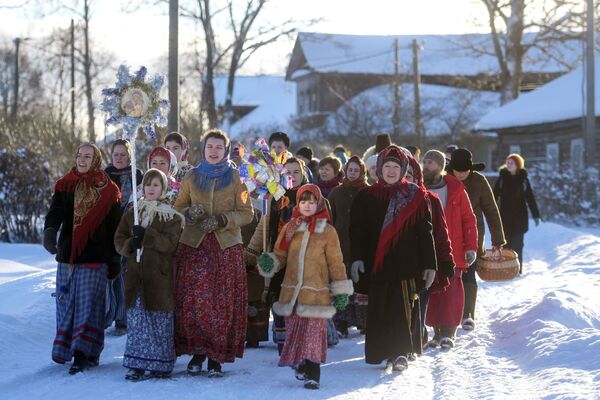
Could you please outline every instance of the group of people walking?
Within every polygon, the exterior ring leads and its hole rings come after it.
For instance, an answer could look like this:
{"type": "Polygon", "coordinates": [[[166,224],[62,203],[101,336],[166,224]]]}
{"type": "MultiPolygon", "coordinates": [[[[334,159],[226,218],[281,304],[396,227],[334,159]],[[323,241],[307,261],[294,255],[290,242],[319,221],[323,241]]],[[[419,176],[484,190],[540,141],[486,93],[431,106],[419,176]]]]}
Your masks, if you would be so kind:
{"type": "Polygon", "coordinates": [[[289,151],[291,139],[281,131],[270,135],[269,147],[280,158],[292,184],[280,199],[270,199],[264,216],[237,172],[243,148],[233,145],[225,133],[214,128],[203,136],[200,162],[195,168],[188,164],[188,140],[176,131],[149,153],[146,172],[137,171],[137,189],[132,182],[129,142],[117,139],[111,146],[111,164],[103,171],[101,152],[93,143],[80,145],[72,171],[57,181],[44,228],[44,246],[58,261],[56,289],[57,329],[52,352],[53,361],[63,364],[73,360],[68,373],[74,374],[99,364],[106,328],[115,323],[114,334],[127,334],[123,365],[127,368],[126,380],[169,377],[179,355],[192,355],[186,370],[191,375],[223,376],[222,365],[243,357],[245,347],[257,347],[269,338],[269,319],[272,312],[272,337],[279,351],[279,366],[290,366],[307,389],[320,388],[320,365],[326,362],[328,348],[347,336],[352,326],[365,336],[365,359],[368,364],[383,364],[388,371],[401,371],[427,347],[453,348],[458,327],[474,330],[477,283],[475,274],[478,257],[484,254],[484,217],[489,227],[494,253],[507,244],[518,252],[522,263],[523,236],[527,229],[527,204],[537,224],[541,220],[521,156],[510,154],[493,191],[467,149],[455,149],[448,157],[438,150],[428,150],[421,161],[419,148],[393,145],[388,135],[381,135],[363,157],[348,154],[340,145],[329,156],[316,161],[309,146],[299,149],[294,157],[289,151]],[[134,190],[138,194],[137,207],[132,207],[134,190]],[[427,326],[433,328],[433,337],[429,340],[427,326]]]}

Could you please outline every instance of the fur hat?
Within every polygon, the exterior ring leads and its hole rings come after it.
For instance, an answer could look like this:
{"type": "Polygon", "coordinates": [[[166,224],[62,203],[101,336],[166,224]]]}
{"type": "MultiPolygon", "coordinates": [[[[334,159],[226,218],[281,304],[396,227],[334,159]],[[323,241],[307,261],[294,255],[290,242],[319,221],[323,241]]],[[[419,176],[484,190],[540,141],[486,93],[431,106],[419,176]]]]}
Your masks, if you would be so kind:
{"type": "Polygon", "coordinates": [[[472,159],[472,153],[466,149],[460,148],[455,150],[452,154],[451,159],[449,165],[449,170],[456,171],[481,171],[485,169],[485,163],[477,163],[473,164],[472,159]]]}
{"type": "Polygon", "coordinates": [[[442,168],[442,172],[444,169],[446,164],[445,157],[444,153],[438,150],[433,149],[426,152],[423,158],[423,160],[427,160],[428,159],[433,161],[437,164],[442,168]]]}
{"type": "Polygon", "coordinates": [[[389,134],[380,134],[376,136],[376,140],[375,151],[377,154],[392,144],[391,138],[389,134]]]}
{"type": "Polygon", "coordinates": [[[376,166],[377,164],[378,156],[379,155],[375,154],[367,158],[366,163],[367,169],[369,169],[376,166]]]}

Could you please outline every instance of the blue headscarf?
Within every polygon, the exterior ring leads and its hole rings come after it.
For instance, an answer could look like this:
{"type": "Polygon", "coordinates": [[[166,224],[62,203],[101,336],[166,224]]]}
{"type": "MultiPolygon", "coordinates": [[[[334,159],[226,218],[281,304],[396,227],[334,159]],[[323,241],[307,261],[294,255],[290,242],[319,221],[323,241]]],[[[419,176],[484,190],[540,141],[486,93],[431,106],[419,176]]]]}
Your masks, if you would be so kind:
{"type": "Polygon", "coordinates": [[[233,179],[233,173],[235,169],[235,165],[229,158],[231,147],[231,143],[227,144],[224,156],[222,160],[214,165],[205,160],[205,150],[207,138],[204,140],[202,148],[202,158],[199,164],[194,168],[192,170],[194,174],[194,181],[198,190],[202,192],[209,191],[214,181],[216,181],[215,187],[215,191],[220,190],[230,185],[233,179]]]}

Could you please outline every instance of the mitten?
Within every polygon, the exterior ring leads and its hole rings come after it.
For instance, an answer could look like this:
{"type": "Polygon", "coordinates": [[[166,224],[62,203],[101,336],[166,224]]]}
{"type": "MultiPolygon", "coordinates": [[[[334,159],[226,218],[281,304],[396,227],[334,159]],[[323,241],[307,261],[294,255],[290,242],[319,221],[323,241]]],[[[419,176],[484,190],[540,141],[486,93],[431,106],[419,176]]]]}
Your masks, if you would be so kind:
{"type": "Polygon", "coordinates": [[[198,224],[198,228],[202,231],[208,233],[213,232],[219,228],[219,221],[217,217],[216,216],[212,216],[203,220],[198,224]]]}
{"type": "Polygon", "coordinates": [[[266,272],[264,273],[269,273],[273,270],[274,266],[274,260],[267,253],[263,253],[259,258],[258,261],[258,265],[262,271],[266,272]]]}
{"type": "Polygon", "coordinates": [[[425,288],[428,289],[431,287],[435,278],[435,270],[433,269],[425,269],[423,272],[423,279],[425,282],[425,288]]]}
{"type": "Polygon", "coordinates": [[[53,228],[47,228],[44,232],[43,242],[43,246],[49,253],[53,255],[57,253],[57,233],[55,229],[53,228]]]}
{"type": "Polygon", "coordinates": [[[364,274],[365,270],[364,262],[365,261],[359,260],[352,262],[351,271],[351,277],[352,279],[356,284],[359,280],[359,272],[364,274]]]}
{"type": "Polygon", "coordinates": [[[132,232],[131,245],[134,250],[141,249],[145,233],[145,228],[139,225],[134,225],[132,228],[132,232]]]}
{"type": "Polygon", "coordinates": [[[185,219],[186,224],[193,224],[197,222],[205,215],[205,211],[203,206],[200,204],[194,204],[186,209],[184,212],[185,219]]]}
{"type": "Polygon", "coordinates": [[[476,251],[472,250],[468,250],[466,251],[465,260],[470,267],[476,260],[477,256],[477,255],[476,251]]]}
{"type": "Polygon", "coordinates": [[[334,307],[339,311],[344,311],[347,306],[349,301],[349,297],[348,294],[337,294],[339,295],[334,295],[334,307]]]}

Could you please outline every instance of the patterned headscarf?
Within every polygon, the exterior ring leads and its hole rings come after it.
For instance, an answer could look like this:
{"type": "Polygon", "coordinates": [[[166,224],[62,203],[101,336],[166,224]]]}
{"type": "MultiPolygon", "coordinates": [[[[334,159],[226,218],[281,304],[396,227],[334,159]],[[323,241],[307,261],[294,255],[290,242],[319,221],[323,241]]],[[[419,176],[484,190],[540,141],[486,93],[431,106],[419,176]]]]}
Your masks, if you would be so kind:
{"type": "Polygon", "coordinates": [[[169,150],[163,146],[156,146],[149,154],[147,160],[147,168],[149,169],[153,168],[151,166],[152,159],[158,156],[161,156],[168,160],[169,164],[167,179],[172,180],[177,172],[177,159],[175,155],[169,150]]]}
{"type": "Polygon", "coordinates": [[[398,146],[394,145],[390,145],[379,153],[377,161],[377,167],[376,172],[380,182],[382,181],[385,183],[383,176],[382,168],[385,163],[391,161],[399,164],[401,168],[400,180],[401,182],[406,175],[408,164],[408,158],[404,151],[398,146]]]}
{"type": "Polygon", "coordinates": [[[93,157],[90,169],[85,173],[79,173],[76,164],[67,175],[57,181],[55,185],[55,192],[72,192],[74,196],[73,219],[73,230],[71,248],[70,263],[73,264],[75,260],[84,250],[90,237],[103,221],[113,207],[120,199],[121,195],[117,186],[101,168],[102,161],[101,152],[97,146],[91,143],[79,146],[78,151],[85,147],[93,149],[93,157]]]}
{"type": "Polygon", "coordinates": [[[314,233],[318,220],[325,220],[330,223],[332,222],[325,199],[322,195],[318,186],[313,184],[305,184],[298,189],[296,196],[296,205],[292,213],[292,216],[284,232],[284,236],[280,242],[279,247],[282,250],[287,251],[294,235],[303,223],[307,223],[307,229],[310,233],[314,233]],[[317,205],[317,209],[315,214],[311,216],[303,216],[299,210],[299,204],[303,194],[308,191],[316,198],[317,205]]]}
{"type": "Polygon", "coordinates": [[[344,175],[343,182],[342,180],[342,185],[346,186],[362,188],[368,186],[367,181],[367,170],[365,164],[360,157],[355,155],[351,157],[343,167],[344,175]],[[360,169],[360,176],[356,180],[352,181],[348,179],[348,173],[347,173],[350,163],[354,163],[358,165],[360,169]]]}

